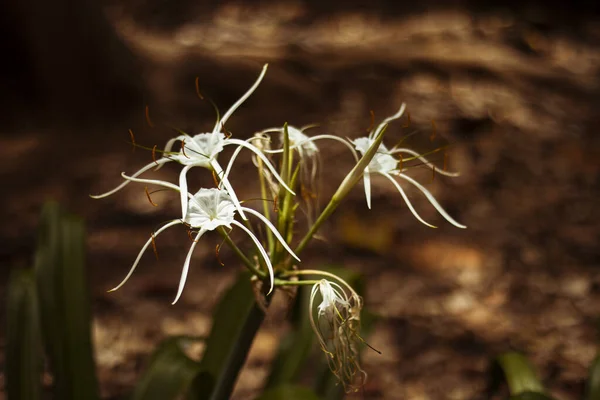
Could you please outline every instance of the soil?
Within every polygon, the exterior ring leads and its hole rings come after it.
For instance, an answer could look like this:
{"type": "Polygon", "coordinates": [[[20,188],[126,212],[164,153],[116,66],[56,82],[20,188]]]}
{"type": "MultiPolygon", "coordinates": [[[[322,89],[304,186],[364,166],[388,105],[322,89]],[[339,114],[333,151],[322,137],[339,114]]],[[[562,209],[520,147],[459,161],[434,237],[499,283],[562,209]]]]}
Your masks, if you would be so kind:
{"type": "MultiPolygon", "coordinates": [[[[172,134],[163,126],[168,123],[190,133],[211,130],[215,117],[210,103],[196,95],[195,78],[203,95],[224,110],[249,87],[266,61],[270,66],[264,82],[226,126],[236,137],[247,138],[256,131],[288,122],[296,126],[318,123],[311,131],[353,138],[364,135],[371,123],[393,114],[404,101],[411,116],[391,124],[385,140],[391,145],[406,137],[405,144],[421,152],[444,148],[430,156],[437,167],[460,171],[460,176],[451,179],[422,166],[410,171],[467,230],[455,228],[443,219],[417,189],[404,185],[409,197],[423,218],[439,227],[431,230],[414,219],[397,190],[385,180],[374,179],[372,211],[367,209],[361,183],[351,193],[302,257],[305,266],[338,265],[364,273],[367,282],[366,307],[381,317],[368,341],[383,354],[365,351],[363,365],[370,377],[364,391],[348,399],[499,399],[503,393],[489,394],[491,360],[500,353],[514,348],[527,354],[552,395],[565,400],[581,398],[588,367],[597,352],[597,314],[600,306],[599,240],[600,146],[598,106],[600,102],[600,21],[594,3],[577,3],[568,8],[527,2],[517,4],[425,3],[411,6],[382,1],[367,6],[358,2],[303,2],[219,3],[132,1],[102,4],[114,45],[95,54],[105,62],[92,72],[70,51],[76,76],[59,68],[68,95],[53,86],[38,88],[42,75],[20,69],[19,83],[37,88],[29,98],[20,85],[10,86],[2,99],[12,96],[10,114],[0,142],[0,173],[6,190],[0,201],[6,219],[0,228],[4,265],[30,264],[38,213],[44,200],[52,197],[86,219],[94,312],[94,333],[99,377],[104,398],[113,399],[130,391],[157,342],[171,334],[206,335],[210,330],[213,306],[239,270],[233,252],[221,251],[222,268],[214,255],[217,235],[209,235],[197,246],[183,299],[171,307],[189,240],[184,230],[167,232],[158,239],[159,261],[148,253],[129,282],[114,294],[105,291],[120,282],[151,231],[178,211],[177,197],[163,192],[152,195],[157,208],[148,203],[143,188],[133,185],[103,201],[87,197],[118,185],[121,171],[132,172],[152,161],[151,152],[128,145],[130,128],[139,144],[161,147],[172,134]]],[[[289,328],[282,324],[286,306],[283,297],[276,301],[257,337],[233,398],[247,400],[259,394],[280,338],[289,328]]],[[[352,158],[343,146],[325,142],[321,147],[321,205],[352,167],[352,158]]],[[[233,180],[242,199],[260,195],[250,157],[246,154],[233,169],[233,180]]],[[[212,177],[203,170],[189,176],[194,185],[212,185],[212,177]]],[[[176,182],[177,168],[168,166],[153,176],[176,182]]],[[[23,59],[32,62],[36,49],[23,59]]]]}

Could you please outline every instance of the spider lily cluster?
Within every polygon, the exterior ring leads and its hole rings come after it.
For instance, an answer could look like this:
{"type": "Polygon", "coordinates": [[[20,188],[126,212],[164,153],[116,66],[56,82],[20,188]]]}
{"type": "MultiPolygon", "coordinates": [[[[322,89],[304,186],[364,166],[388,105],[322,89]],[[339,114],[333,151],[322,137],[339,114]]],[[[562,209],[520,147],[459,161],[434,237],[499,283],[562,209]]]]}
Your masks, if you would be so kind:
{"type": "MultiPolygon", "coordinates": [[[[143,255],[151,245],[155,248],[155,240],[164,231],[177,225],[185,225],[192,240],[184,262],[179,284],[173,304],[179,300],[183,292],[194,251],[200,239],[207,233],[213,231],[219,232],[243,264],[260,280],[268,283],[267,296],[278,286],[301,285],[313,285],[310,298],[310,322],[322,350],[326,353],[331,369],[348,391],[365,382],[366,374],[359,366],[358,349],[363,341],[360,336],[360,314],[363,303],[359,295],[343,279],[324,271],[302,269],[299,256],[321,226],[352,188],[362,179],[368,208],[371,209],[371,175],[376,174],[384,176],[393,184],[413,215],[426,226],[434,227],[418,214],[396,177],[416,187],[448,222],[459,228],[466,228],[448,214],[425,187],[405,173],[408,169],[406,161],[417,160],[428,168],[436,169],[424,156],[410,149],[396,146],[389,149],[382,142],[388,124],[402,116],[405,110],[404,103],[395,114],[385,119],[364,137],[349,139],[328,134],[306,135],[309,127],[301,128],[286,125],[257,132],[247,140],[235,138],[225,129],[225,125],[233,114],[257,89],[268,69],[265,64],[256,82],[216,122],[212,131],[192,135],[179,131],[176,136],[168,140],[158,160],[153,149],[153,161],[132,174],[122,173],[123,182],[111,191],[91,197],[102,198],[115,194],[130,183],[143,184],[149,199],[148,186],[156,186],[177,192],[182,212],[155,231],[142,247],[127,275],[113,290],[121,288],[133,274],[143,255]],[[319,150],[317,142],[329,140],[344,146],[350,153],[355,164],[324,209],[318,213],[317,191],[317,178],[319,165],[319,150]],[[229,179],[234,164],[243,149],[250,152],[257,170],[262,199],[261,211],[243,205],[229,179]],[[182,166],[177,183],[141,177],[152,169],[157,170],[167,163],[176,163],[182,166]],[[195,166],[209,171],[215,179],[215,187],[190,189],[187,176],[195,166]],[[233,229],[240,229],[251,239],[255,253],[249,255],[238,247],[229,235],[233,229]],[[295,236],[295,214],[303,209],[308,217],[309,229],[298,242],[295,236]],[[222,164],[221,153],[228,147],[234,148],[228,161],[222,164]],[[318,278],[315,280],[297,280],[304,275],[318,278]]],[[[439,170],[441,175],[456,176],[455,173],[439,170]]]]}

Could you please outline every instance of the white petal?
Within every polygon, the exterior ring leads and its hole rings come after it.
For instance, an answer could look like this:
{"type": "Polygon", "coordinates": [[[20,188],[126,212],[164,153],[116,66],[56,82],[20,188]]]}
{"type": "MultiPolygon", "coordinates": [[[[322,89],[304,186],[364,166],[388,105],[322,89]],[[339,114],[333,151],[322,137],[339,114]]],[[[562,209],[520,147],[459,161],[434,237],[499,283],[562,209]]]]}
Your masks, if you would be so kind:
{"type": "Polygon", "coordinates": [[[410,201],[402,188],[396,180],[390,175],[386,173],[380,173],[384,176],[390,180],[394,185],[400,193],[412,214],[422,223],[432,228],[437,228],[437,227],[428,223],[421,218],[412,205],[410,201]]]}
{"type": "Polygon", "coordinates": [[[145,244],[140,251],[134,263],[129,272],[126,276],[122,281],[122,282],[108,292],[112,292],[117,290],[123,286],[131,276],[135,270],[141,258],[145,251],[152,242],[154,237],[155,238],[162,232],[170,227],[178,224],[182,224],[181,220],[177,220],[168,223],[163,226],[157,230],[154,234],[145,244]]]}
{"type": "Polygon", "coordinates": [[[267,265],[271,282],[270,289],[267,295],[268,295],[273,291],[274,283],[274,271],[269,256],[258,239],[254,236],[252,232],[242,224],[235,220],[231,223],[239,227],[247,233],[254,242],[257,248],[261,254],[267,265]]]}
{"type": "Polygon", "coordinates": [[[299,258],[288,245],[273,224],[263,215],[255,210],[245,207],[241,207],[247,212],[254,215],[263,221],[267,226],[273,233],[280,242],[287,252],[288,251],[297,261],[301,261],[299,258]]]}
{"type": "Polygon", "coordinates": [[[369,209],[371,209],[371,188],[370,173],[368,167],[364,169],[363,178],[365,192],[366,200],[369,209]]]}
{"type": "MultiPolygon", "coordinates": [[[[123,172],[122,171],[121,175],[125,180],[141,183],[152,184],[169,188],[178,191],[180,191],[180,187],[176,185],[169,182],[159,180],[149,179],[144,179],[136,178],[128,176],[123,172]]],[[[192,196],[188,193],[188,197],[192,196]]]]}
{"type": "Polygon", "coordinates": [[[423,186],[415,180],[403,174],[399,173],[396,175],[408,181],[418,188],[427,198],[430,202],[443,217],[449,222],[453,225],[459,228],[466,229],[467,227],[459,223],[450,216],[442,207],[437,201],[431,193],[423,186]]]}
{"type": "Polygon", "coordinates": [[[183,291],[187,277],[191,260],[191,257],[196,246],[198,242],[201,237],[206,231],[201,229],[195,237],[189,250],[184,263],[182,274],[180,280],[177,294],[172,304],[174,305],[179,299],[183,291]]]}
{"type": "Polygon", "coordinates": [[[263,162],[273,175],[280,183],[282,186],[292,194],[295,195],[294,191],[290,188],[289,188],[263,153],[257,148],[253,145],[246,142],[238,139],[233,139],[228,139],[226,144],[236,144],[244,147],[250,150],[256,154],[263,162]]]}
{"type": "Polygon", "coordinates": [[[220,131],[222,126],[226,123],[228,119],[233,113],[256,89],[261,82],[267,70],[268,64],[265,64],[258,78],[248,91],[235,103],[231,106],[229,110],[224,114],[220,121],[218,120],[213,129],[213,133],[214,132],[220,131]]]}
{"type": "MultiPolygon", "coordinates": [[[[132,179],[151,169],[158,164],[159,168],[163,164],[172,161],[167,158],[162,158],[153,163],[148,164],[142,168],[132,175],[132,179]]],[[[91,198],[98,199],[103,198],[111,195],[115,193],[120,190],[128,184],[131,183],[127,180],[122,183],[114,189],[108,192],[98,195],[90,195],[91,198]]]]}
{"type": "Polygon", "coordinates": [[[179,177],[180,197],[182,212],[182,218],[185,219],[187,213],[188,205],[188,189],[186,174],[191,169],[192,165],[186,165],[181,171],[179,177]]]}

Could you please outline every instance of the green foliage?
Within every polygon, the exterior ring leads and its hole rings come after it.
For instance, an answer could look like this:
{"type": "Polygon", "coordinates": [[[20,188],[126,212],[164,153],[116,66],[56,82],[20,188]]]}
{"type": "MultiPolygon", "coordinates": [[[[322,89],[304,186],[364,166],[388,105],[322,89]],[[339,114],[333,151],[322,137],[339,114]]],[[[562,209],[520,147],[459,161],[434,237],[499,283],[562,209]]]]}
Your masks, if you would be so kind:
{"type": "Polygon", "coordinates": [[[319,397],[311,390],[305,387],[297,385],[282,385],[268,390],[263,393],[257,400],[319,400],[319,397]]]}
{"type": "Polygon", "coordinates": [[[173,337],[165,340],[156,348],[144,373],[138,382],[133,395],[133,400],[167,400],[181,398],[181,395],[185,394],[196,376],[200,371],[200,363],[189,358],[185,353],[183,348],[190,340],[189,338],[173,337]]]}
{"type": "Polygon", "coordinates": [[[6,388],[8,399],[31,400],[41,399],[41,385],[40,381],[43,363],[40,334],[38,302],[34,277],[32,271],[27,269],[17,269],[12,271],[8,284],[7,307],[6,361],[6,388]]]}
{"type": "Polygon", "coordinates": [[[593,361],[590,367],[589,376],[587,383],[586,391],[585,400],[600,400],[600,355],[598,355],[593,361]]]}
{"type": "Polygon", "coordinates": [[[85,234],[82,220],[61,210],[57,203],[47,203],[43,209],[35,263],[35,273],[40,303],[40,316],[45,348],[53,374],[55,398],[63,400],[99,399],[91,337],[91,322],[90,297],[86,279],[85,260],[85,234]]]}

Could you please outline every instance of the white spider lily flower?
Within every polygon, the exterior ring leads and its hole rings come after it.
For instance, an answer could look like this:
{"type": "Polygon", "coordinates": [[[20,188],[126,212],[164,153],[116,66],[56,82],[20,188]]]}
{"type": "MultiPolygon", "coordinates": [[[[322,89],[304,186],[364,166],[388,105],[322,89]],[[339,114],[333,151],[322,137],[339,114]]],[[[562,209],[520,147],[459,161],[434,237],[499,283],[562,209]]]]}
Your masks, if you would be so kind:
{"type": "MultiPolygon", "coordinates": [[[[407,169],[402,167],[400,160],[394,157],[395,154],[409,154],[412,158],[420,160],[425,165],[433,169],[433,165],[424,157],[413,150],[405,148],[398,148],[388,149],[382,142],[377,152],[365,170],[363,175],[365,194],[367,203],[369,210],[371,207],[371,192],[370,175],[373,173],[379,174],[387,178],[396,188],[404,200],[412,214],[422,223],[433,228],[437,228],[422,219],[413,206],[405,192],[401,186],[393,177],[398,177],[410,183],[423,193],[428,200],[439,213],[449,222],[456,227],[465,229],[467,227],[459,223],[449,215],[437,201],[433,195],[422,185],[412,178],[404,173],[407,169]]],[[[397,113],[387,118],[380,124],[366,137],[357,138],[351,142],[359,153],[363,156],[373,143],[379,132],[390,122],[401,117],[405,109],[405,105],[403,104],[397,113]]],[[[449,172],[441,170],[435,169],[435,172],[447,176],[458,176],[458,173],[449,172]]]]}
{"type": "MultiPolygon", "coordinates": [[[[168,228],[178,224],[186,225],[192,230],[198,230],[194,238],[186,257],[176,297],[172,304],[176,303],[182,294],[185,284],[193,251],[202,235],[208,231],[212,231],[220,227],[232,229],[232,225],[237,226],[249,235],[264,260],[269,272],[271,284],[269,293],[273,290],[274,276],[274,270],[269,256],[256,236],[243,224],[234,219],[237,209],[230,195],[224,190],[214,188],[210,189],[202,188],[195,194],[186,193],[188,207],[182,219],[170,221],[155,232],[142,248],[129,272],[120,284],[110,291],[115,291],[124,285],[134,272],[142,256],[158,235],[168,228]]],[[[284,248],[298,261],[300,260],[288,245],[272,223],[260,213],[252,209],[240,206],[242,210],[260,219],[281,243],[284,248]]],[[[123,178],[131,181],[158,185],[182,192],[181,188],[168,182],[157,180],[141,179],[128,176],[122,173],[123,178]]]]}
{"type": "MultiPolygon", "coordinates": [[[[153,168],[158,169],[167,162],[176,162],[184,166],[179,175],[179,185],[181,189],[181,209],[184,216],[187,209],[187,172],[194,167],[202,167],[212,170],[219,177],[221,186],[227,190],[236,208],[243,219],[247,219],[236,194],[221,166],[217,160],[218,156],[226,146],[233,145],[237,146],[236,152],[229,164],[229,169],[240,150],[244,148],[250,150],[263,161],[265,165],[282,186],[291,193],[295,194],[285,183],[262,152],[248,141],[228,137],[222,131],[225,124],[231,116],[256,89],[261,82],[267,70],[268,64],[265,64],[260,75],[251,87],[220,119],[218,118],[211,133],[200,133],[193,136],[184,133],[168,141],[163,151],[163,157],[146,165],[131,176],[135,178],[153,168]],[[178,153],[171,151],[176,142],[181,142],[181,148],[178,153]]],[[[116,188],[103,194],[92,196],[94,198],[103,198],[115,193],[130,182],[127,180],[116,188]]]]}
{"type": "Polygon", "coordinates": [[[362,381],[359,386],[366,382],[366,373],[360,368],[358,343],[363,340],[360,337],[360,312],[362,308],[362,300],[346,282],[338,278],[343,285],[351,292],[350,297],[340,284],[326,279],[322,279],[312,287],[310,298],[310,323],[317,337],[322,350],[326,353],[330,369],[342,383],[346,391],[357,390],[355,383],[357,373],[361,374],[362,381]],[[322,300],[316,310],[316,321],[315,316],[314,303],[318,292],[322,300]]]}

